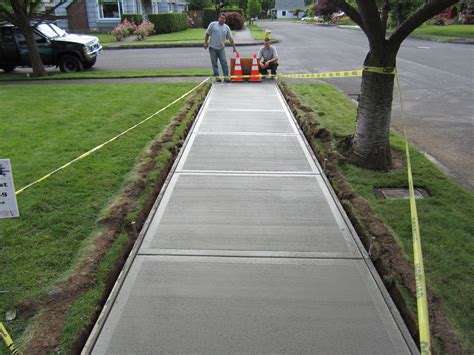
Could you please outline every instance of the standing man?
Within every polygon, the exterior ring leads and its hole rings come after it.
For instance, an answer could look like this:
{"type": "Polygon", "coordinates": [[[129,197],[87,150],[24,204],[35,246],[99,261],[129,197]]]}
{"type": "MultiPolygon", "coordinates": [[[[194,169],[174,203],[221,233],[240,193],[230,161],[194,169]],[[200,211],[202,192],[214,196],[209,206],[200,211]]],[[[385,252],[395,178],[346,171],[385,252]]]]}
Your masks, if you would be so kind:
{"type": "MultiPolygon", "coordinates": [[[[234,40],[231,33],[229,26],[225,24],[226,17],[225,14],[221,13],[218,20],[210,23],[206,32],[205,37],[204,49],[209,49],[210,56],[213,70],[213,75],[217,77],[219,76],[218,65],[217,60],[220,62],[224,76],[229,77],[229,72],[225,50],[225,40],[228,39],[233,47],[233,52],[237,53],[234,40]],[[210,43],[208,42],[210,37],[210,43]]],[[[225,78],[226,83],[230,81],[229,78],[225,78]]],[[[221,78],[217,78],[216,81],[220,82],[221,78]]]]}
{"type": "Polygon", "coordinates": [[[270,69],[272,75],[275,75],[278,65],[278,56],[277,51],[275,47],[271,45],[271,42],[269,38],[265,38],[264,42],[264,46],[261,47],[256,58],[260,59],[260,63],[259,68],[260,74],[264,75],[268,75],[268,69],[270,69]]]}

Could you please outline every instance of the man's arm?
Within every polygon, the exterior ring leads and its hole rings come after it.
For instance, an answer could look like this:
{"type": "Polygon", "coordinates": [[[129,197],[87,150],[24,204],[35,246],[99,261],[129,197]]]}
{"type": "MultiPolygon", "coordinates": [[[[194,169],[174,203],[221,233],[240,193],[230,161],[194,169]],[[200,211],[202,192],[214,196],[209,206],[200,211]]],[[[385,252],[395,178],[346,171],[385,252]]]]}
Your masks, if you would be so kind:
{"type": "Polygon", "coordinates": [[[237,53],[236,46],[235,47],[235,42],[231,33],[231,32],[230,28],[226,25],[228,30],[227,34],[227,38],[232,46],[233,48],[233,52],[236,53],[237,53]]]}
{"type": "Polygon", "coordinates": [[[273,54],[272,59],[269,60],[265,63],[269,64],[273,62],[279,61],[278,60],[278,54],[276,48],[273,47],[272,50],[273,54]]]}
{"type": "Polygon", "coordinates": [[[208,27],[205,34],[205,38],[204,49],[207,49],[209,47],[209,43],[208,43],[210,36],[211,31],[212,29],[213,23],[211,22],[208,27]]]}

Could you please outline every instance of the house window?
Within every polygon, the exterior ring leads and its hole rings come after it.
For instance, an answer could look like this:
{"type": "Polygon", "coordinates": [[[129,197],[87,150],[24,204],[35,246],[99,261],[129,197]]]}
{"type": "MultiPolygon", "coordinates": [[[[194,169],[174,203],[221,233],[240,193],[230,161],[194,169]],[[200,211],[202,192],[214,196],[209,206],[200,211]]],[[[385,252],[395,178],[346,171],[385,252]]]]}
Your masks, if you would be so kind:
{"type": "Polygon", "coordinates": [[[286,11],[282,11],[282,16],[286,16],[286,11]]]}
{"type": "Polygon", "coordinates": [[[99,0],[98,4],[99,8],[99,17],[102,19],[120,19],[123,11],[122,8],[122,4],[120,0],[99,0]]]}
{"type": "Polygon", "coordinates": [[[160,7],[158,2],[154,1],[152,3],[152,12],[153,14],[157,14],[160,13],[160,7]]]}

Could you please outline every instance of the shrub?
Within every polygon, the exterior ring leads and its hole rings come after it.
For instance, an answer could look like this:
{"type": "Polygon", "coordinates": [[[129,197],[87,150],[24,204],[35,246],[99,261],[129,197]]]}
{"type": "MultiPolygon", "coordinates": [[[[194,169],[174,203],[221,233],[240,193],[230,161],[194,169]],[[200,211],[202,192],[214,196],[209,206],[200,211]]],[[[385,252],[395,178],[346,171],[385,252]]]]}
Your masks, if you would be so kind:
{"type": "Polygon", "coordinates": [[[126,19],[125,19],[112,30],[111,33],[116,39],[117,41],[121,41],[122,40],[129,35],[133,34],[137,28],[137,26],[126,19]]]}
{"type": "MultiPolygon", "coordinates": [[[[203,11],[203,27],[206,28],[208,27],[210,23],[217,20],[217,16],[215,8],[205,8],[203,11]]],[[[236,6],[229,6],[227,7],[221,8],[221,13],[225,13],[227,17],[228,15],[233,13],[237,13],[241,16],[242,20],[242,25],[237,29],[242,29],[244,25],[245,19],[243,13],[244,11],[240,8],[236,6]]],[[[227,18],[226,20],[226,24],[228,24],[231,29],[234,30],[231,26],[227,21],[227,18]]]]}
{"type": "Polygon", "coordinates": [[[239,13],[243,18],[244,16],[244,11],[243,9],[239,7],[234,5],[235,6],[228,6],[221,8],[221,12],[226,13],[226,14],[229,13],[235,12],[239,13]]]}
{"type": "Polygon", "coordinates": [[[148,15],[149,20],[154,24],[155,31],[157,34],[166,33],[176,32],[185,30],[189,28],[188,16],[184,13],[165,13],[163,14],[156,14],[148,15]]]}
{"type": "Polygon", "coordinates": [[[211,1],[209,0],[190,0],[188,7],[189,10],[195,10],[200,11],[207,7],[208,7],[211,5],[211,1]]]}
{"type": "Polygon", "coordinates": [[[216,21],[216,12],[215,8],[206,8],[204,9],[203,10],[203,27],[206,28],[208,27],[211,22],[216,21]]]}
{"type": "Polygon", "coordinates": [[[442,17],[440,16],[436,16],[431,19],[425,22],[425,24],[432,25],[436,25],[441,26],[446,24],[446,20],[442,17]]]}
{"type": "Polygon", "coordinates": [[[344,25],[352,25],[354,24],[352,20],[348,17],[344,17],[336,20],[331,20],[331,23],[335,24],[344,25]]]}
{"type": "Polygon", "coordinates": [[[232,30],[239,30],[243,29],[244,19],[241,14],[240,14],[236,12],[228,12],[230,13],[226,13],[226,23],[230,28],[232,30]]]}
{"type": "Polygon", "coordinates": [[[133,23],[137,25],[140,25],[143,21],[143,16],[140,14],[123,14],[121,17],[121,21],[127,20],[131,23],[133,23]]]}
{"type": "Polygon", "coordinates": [[[146,39],[146,37],[153,33],[154,28],[154,24],[150,22],[146,21],[145,21],[139,25],[136,29],[134,33],[137,37],[137,40],[141,40],[146,39]]]}

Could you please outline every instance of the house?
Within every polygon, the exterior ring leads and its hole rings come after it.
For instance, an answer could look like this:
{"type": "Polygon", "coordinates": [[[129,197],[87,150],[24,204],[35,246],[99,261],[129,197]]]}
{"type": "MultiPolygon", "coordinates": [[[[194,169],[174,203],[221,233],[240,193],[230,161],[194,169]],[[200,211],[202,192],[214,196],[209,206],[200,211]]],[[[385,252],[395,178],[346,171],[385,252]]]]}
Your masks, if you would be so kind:
{"type": "Polygon", "coordinates": [[[303,0],[275,0],[275,7],[274,11],[276,12],[276,18],[298,18],[304,15],[305,4],[303,0]],[[297,15],[295,12],[298,8],[300,11],[297,15]]]}
{"type": "MultiPolygon", "coordinates": [[[[104,31],[110,31],[120,22],[122,14],[141,14],[145,17],[150,14],[169,13],[171,12],[180,13],[187,10],[187,4],[186,0],[68,0],[56,9],[56,15],[68,18],[59,22],[59,26],[72,32],[85,32],[93,30],[104,31]]],[[[43,0],[43,2],[54,1],[59,0],[43,0]]]]}

